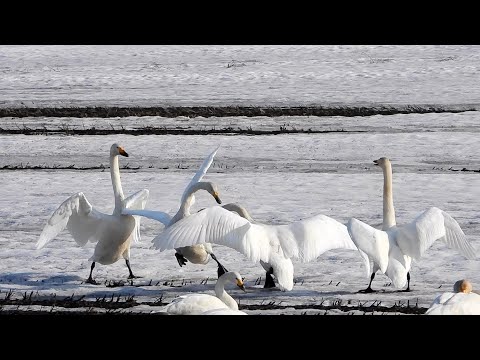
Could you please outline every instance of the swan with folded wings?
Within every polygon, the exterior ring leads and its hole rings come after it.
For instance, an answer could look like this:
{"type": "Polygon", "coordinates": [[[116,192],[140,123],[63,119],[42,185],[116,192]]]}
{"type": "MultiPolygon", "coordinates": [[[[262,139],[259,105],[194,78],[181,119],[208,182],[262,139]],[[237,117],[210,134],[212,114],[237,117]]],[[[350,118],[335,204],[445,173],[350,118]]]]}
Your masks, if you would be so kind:
{"type": "Polygon", "coordinates": [[[147,189],[140,190],[129,197],[125,198],[121,184],[118,155],[129,156],[122,146],[114,142],[110,149],[110,172],[114,195],[115,205],[112,214],[106,214],[95,209],[87,199],[83,192],[79,192],[66,199],[53,213],[44,227],[36,244],[36,248],[40,249],[57,236],[66,227],[78,245],[83,246],[89,241],[96,242],[93,256],[88,260],[92,261],[89,277],[85,282],[93,284],[98,284],[92,277],[93,270],[97,262],[103,265],[113,264],[122,257],[124,258],[129,272],[128,279],[135,278],[130,265],[130,248],[132,239],[137,243],[140,239],[140,217],[122,214],[122,209],[144,209],[149,193],[147,189]]]}

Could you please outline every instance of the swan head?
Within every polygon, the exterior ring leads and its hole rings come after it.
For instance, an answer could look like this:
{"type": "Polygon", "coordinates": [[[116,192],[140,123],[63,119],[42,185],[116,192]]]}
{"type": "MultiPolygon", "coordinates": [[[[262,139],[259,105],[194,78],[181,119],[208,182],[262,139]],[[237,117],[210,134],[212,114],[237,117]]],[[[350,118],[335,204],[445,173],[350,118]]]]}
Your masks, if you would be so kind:
{"type": "Polygon", "coordinates": [[[218,204],[221,204],[222,202],[219,196],[219,190],[216,184],[215,184],[211,182],[206,182],[205,185],[205,190],[209,192],[215,199],[218,204]]]}
{"type": "Polygon", "coordinates": [[[233,282],[241,289],[245,292],[247,292],[246,291],[243,280],[241,276],[238,272],[234,271],[229,271],[220,276],[223,277],[233,282]]]}
{"type": "Polygon", "coordinates": [[[386,166],[390,164],[390,160],[386,157],[382,157],[376,160],[373,160],[373,163],[376,165],[381,167],[382,168],[386,168],[386,166]]]}
{"type": "Polygon", "coordinates": [[[473,288],[471,282],[465,279],[463,279],[456,282],[455,283],[453,289],[454,287],[454,292],[471,293],[473,288]]]}
{"type": "Polygon", "coordinates": [[[122,146],[116,143],[114,143],[111,147],[110,152],[112,156],[121,155],[127,157],[129,157],[128,153],[126,152],[122,146]]]}

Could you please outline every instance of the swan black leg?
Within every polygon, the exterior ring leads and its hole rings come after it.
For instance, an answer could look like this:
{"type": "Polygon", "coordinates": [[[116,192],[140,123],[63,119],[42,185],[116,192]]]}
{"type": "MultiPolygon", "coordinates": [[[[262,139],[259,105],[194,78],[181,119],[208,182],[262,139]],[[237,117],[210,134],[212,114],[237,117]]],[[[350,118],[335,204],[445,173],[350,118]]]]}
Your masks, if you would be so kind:
{"type": "Polygon", "coordinates": [[[95,266],[95,262],[92,262],[90,273],[88,279],[84,282],[96,285],[98,284],[92,277],[92,273],[95,266]]]}
{"type": "Polygon", "coordinates": [[[182,255],[176,252],[175,255],[175,256],[180,267],[184,266],[185,264],[186,266],[187,260],[183,255],[182,255]]]}
{"type": "Polygon", "coordinates": [[[405,292],[409,292],[411,291],[410,288],[410,274],[411,273],[407,272],[407,288],[401,291],[405,292]]]}
{"type": "Polygon", "coordinates": [[[276,287],[272,276],[273,272],[273,267],[270,267],[269,271],[266,272],[266,276],[264,288],[271,288],[276,287]]]}
{"type": "Polygon", "coordinates": [[[375,273],[372,273],[370,280],[370,282],[367,288],[368,289],[361,290],[357,292],[362,293],[368,293],[377,292],[371,288],[371,286],[372,282],[375,277],[375,273]]]}
{"type": "Polygon", "coordinates": [[[140,278],[139,276],[135,276],[132,271],[130,265],[130,263],[128,259],[125,259],[127,267],[128,267],[129,273],[128,279],[139,278],[140,278]]]}
{"type": "Polygon", "coordinates": [[[217,260],[216,256],[212,253],[210,255],[214,261],[216,261],[218,266],[217,273],[218,278],[225,273],[229,271],[217,260]]]}

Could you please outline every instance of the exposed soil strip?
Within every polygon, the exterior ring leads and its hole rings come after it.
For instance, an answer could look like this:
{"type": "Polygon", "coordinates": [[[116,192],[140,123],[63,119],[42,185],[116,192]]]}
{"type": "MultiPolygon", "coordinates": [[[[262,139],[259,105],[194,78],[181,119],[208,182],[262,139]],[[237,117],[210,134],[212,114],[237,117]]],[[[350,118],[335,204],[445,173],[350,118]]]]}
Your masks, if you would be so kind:
{"type": "Polygon", "coordinates": [[[389,105],[355,106],[342,105],[338,106],[304,106],[282,107],[240,106],[182,106],[160,107],[72,107],[60,108],[50,107],[34,108],[28,107],[0,108],[0,117],[75,117],[80,118],[93,117],[108,118],[113,117],[144,116],[177,117],[181,116],[188,117],[225,117],[244,116],[248,117],[259,116],[277,117],[282,116],[345,116],[343,117],[421,113],[441,113],[445,112],[454,113],[477,110],[474,106],[456,105],[403,105],[395,106],[389,105]]]}

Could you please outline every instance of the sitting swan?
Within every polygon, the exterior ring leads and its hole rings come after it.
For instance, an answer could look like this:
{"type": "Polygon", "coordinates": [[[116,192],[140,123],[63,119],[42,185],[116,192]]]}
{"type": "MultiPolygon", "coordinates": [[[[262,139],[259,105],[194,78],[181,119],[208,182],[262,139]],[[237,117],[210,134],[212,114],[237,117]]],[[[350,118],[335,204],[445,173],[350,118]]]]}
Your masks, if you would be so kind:
{"type": "Polygon", "coordinates": [[[180,315],[198,315],[210,310],[229,309],[238,311],[238,304],[225,290],[225,285],[227,282],[231,282],[237,285],[241,289],[245,291],[243,280],[238,272],[226,272],[219,277],[215,286],[215,296],[207,294],[194,294],[182,295],[176,298],[169,304],[164,307],[161,311],[169,314],[180,315]]]}
{"type": "Polygon", "coordinates": [[[54,238],[66,227],[79,245],[84,246],[88,241],[97,242],[93,256],[89,259],[92,263],[87,283],[96,284],[96,281],[91,277],[96,262],[105,265],[113,264],[123,256],[129,271],[128,279],[135,278],[130,266],[130,248],[132,237],[136,243],[140,238],[140,218],[129,215],[122,215],[122,209],[144,209],[149,193],[147,189],[141,190],[127,198],[124,197],[120,177],[118,155],[129,157],[123,147],[115,143],[110,147],[110,171],[115,200],[115,206],[112,214],[106,214],[94,209],[82,192],[73,195],[62,203],[56,211],[52,214],[39,237],[36,246],[37,250],[41,248],[54,238]]]}
{"type": "Polygon", "coordinates": [[[395,212],[393,204],[392,185],[392,169],[390,160],[386,156],[374,161],[375,165],[379,165],[383,170],[384,179],[383,198],[383,225],[382,230],[378,230],[354,218],[350,219],[347,226],[352,239],[358,248],[367,269],[367,275],[370,275],[370,261],[374,262],[368,288],[359,292],[373,292],[371,285],[378,269],[392,280],[394,287],[403,288],[407,282],[407,288],[403,291],[410,291],[410,270],[412,259],[419,259],[430,246],[437,240],[442,240],[450,247],[458,250],[469,259],[475,259],[475,250],[467,241],[465,235],[457,222],[447,213],[435,207],[431,207],[419,215],[410,223],[403,226],[396,226],[395,212]]]}
{"type": "Polygon", "coordinates": [[[467,280],[463,279],[456,282],[453,288],[453,292],[447,292],[436,297],[425,314],[428,315],[480,315],[480,295],[472,292],[472,284],[467,280]]]}
{"type": "Polygon", "coordinates": [[[227,207],[245,217],[218,206],[210,207],[184,218],[166,229],[152,240],[154,248],[162,251],[178,247],[209,242],[230,247],[242,253],[254,262],[260,261],[268,273],[273,273],[278,282],[279,288],[283,291],[289,291],[293,289],[293,280],[294,270],[291,258],[296,258],[306,262],[314,259],[329,250],[342,248],[346,249],[357,250],[348,233],[346,226],[335,220],[325,215],[318,215],[286,225],[270,225],[254,223],[244,208],[237,205],[231,205],[227,207]]]}
{"type": "MultiPolygon", "coordinates": [[[[181,199],[181,204],[177,213],[172,217],[168,214],[162,211],[146,210],[140,210],[124,209],[123,214],[142,216],[158,221],[164,224],[166,228],[170,226],[185,217],[190,216],[190,210],[195,201],[194,193],[199,190],[205,190],[211,194],[220,205],[219,191],[216,185],[211,182],[204,182],[200,181],[206,173],[212,162],[215,155],[219,148],[218,146],[204,161],[199,169],[185,189],[181,199]]],[[[186,265],[187,260],[195,264],[207,264],[211,258],[216,261],[218,267],[217,272],[219,278],[227,270],[218,260],[214,254],[210,243],[204,243],[195,245],[176,248],[175,255],[180,266],[186,265]]]]}

